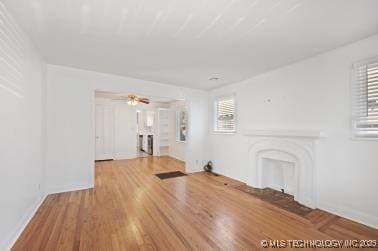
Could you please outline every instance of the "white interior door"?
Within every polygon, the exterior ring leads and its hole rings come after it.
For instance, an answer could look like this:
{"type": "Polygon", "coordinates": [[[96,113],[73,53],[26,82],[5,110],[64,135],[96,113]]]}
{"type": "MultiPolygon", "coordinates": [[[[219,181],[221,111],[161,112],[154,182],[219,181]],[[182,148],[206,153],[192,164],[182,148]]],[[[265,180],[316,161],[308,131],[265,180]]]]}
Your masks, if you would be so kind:
{"type": "Polygon", "coordinates": [[[114,113],[113,106],[111,105],[98,104],[96,107],[96,160],[114,159],[114,113]]]}
{"type": "Polygon", "coordinates": [[[115,155],[115,159],[129,159],[137,157],[137,151],[136,124],[137,124],[135,115],[136,111],[134,106],[131,106],[127,104],[115,104],[114,110],[115,118],[115,126],[114,124],[115,131],[114,144],[115,148],[114,151],[115,155]]]}

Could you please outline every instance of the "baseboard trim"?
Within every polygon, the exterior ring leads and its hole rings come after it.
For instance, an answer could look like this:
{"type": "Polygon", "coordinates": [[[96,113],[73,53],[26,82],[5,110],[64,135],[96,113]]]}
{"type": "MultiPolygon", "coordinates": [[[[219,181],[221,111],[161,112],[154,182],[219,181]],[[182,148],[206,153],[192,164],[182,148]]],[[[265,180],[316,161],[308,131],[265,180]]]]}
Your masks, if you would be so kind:
{"type": "Polygon", "coordinates": [[[370,214],[368,214],[345,207],[341,206],[337,206],[331,203],[323,201],[319,201],[318,204],[317,208],[327,211],[334,214],[345,218],[365,225],[373,228],[378,229],[378,217],[370,214]]]}
{"type": "Polygon", "coordinates": [[[168,155],[164,155],[170,157],[182,162],[186,162],[187,161],[183,160],[180,158],[171,154],[166,154],[168,155]]]}
{"type": "Polygon", "coordinates": [[[11,250],[11,249],[27,226],[47,196],[47,194],[41,196],[40,197],[29,209],[26,214],[25,213],[21,220],[17,225],[13,232],[0,248],[0,250],[11,250]]]}
{"type": "Polygon", "coordinates": [[[114,160],[119,160],[128,159],[132,159],[137,158],[137,155],[136,154],[134,155],[118,154],[115,154],[114,156],[114,160]]]}
{"type": "Polygon", "coordinates": [[[77,186],[66,187],[51,189],[49,190],[49,194],[56,194],[60,193],[76,191],[81,190],[89,189],[94,188],[94,186],[88,185],[81,185],[77,186]]]}
{"type": "Polygon", "coordinates": [[[220,175],[236,180],[247,184],[248,181],[244,178],[241,178],[228,173],[226,171],[218,169],[219,168],[214,168],[213,172],[214,172],[220,175]]]}

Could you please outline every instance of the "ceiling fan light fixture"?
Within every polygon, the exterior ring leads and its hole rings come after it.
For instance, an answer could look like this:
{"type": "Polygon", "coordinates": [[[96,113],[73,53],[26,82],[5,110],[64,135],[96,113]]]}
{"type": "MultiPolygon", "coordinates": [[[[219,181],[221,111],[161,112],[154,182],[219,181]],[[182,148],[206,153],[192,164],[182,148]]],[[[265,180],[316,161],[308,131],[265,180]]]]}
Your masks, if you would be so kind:
{"type": "Polygon", "coordinates": [[[128,100],[127,103],[128,105],[135,106],[138,104],[138,101],[134,100],[128,100]]]}

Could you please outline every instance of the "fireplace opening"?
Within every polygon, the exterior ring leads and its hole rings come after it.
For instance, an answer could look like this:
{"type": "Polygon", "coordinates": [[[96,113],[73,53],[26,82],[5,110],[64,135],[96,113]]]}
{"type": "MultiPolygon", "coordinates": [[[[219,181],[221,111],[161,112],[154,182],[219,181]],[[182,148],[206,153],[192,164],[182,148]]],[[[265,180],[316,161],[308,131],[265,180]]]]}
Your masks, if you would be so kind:
{"type": "Polygon", "coordinates": [[[295,178],[295,162],[292,162],[275,159],[269,158],[262,158],[262,182],[261,184],[262,188],[270,188],[284,193],[289,194],[294,196],[296,183],[295,178]]]}

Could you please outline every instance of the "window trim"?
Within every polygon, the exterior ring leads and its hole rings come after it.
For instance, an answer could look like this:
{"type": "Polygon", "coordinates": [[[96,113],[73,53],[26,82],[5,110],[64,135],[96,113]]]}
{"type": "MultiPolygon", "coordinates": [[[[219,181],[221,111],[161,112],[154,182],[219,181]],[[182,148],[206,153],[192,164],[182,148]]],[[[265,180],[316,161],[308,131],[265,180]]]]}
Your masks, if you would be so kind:
{"type": "MultiPolygon", "coordinates": [[[[176,132],[175,131],[176,136],[175,138],[176,142],[182,143],[186,143],[187,141],[187,135],[185,135],[185,140],[181,140],[180,137],[180,113],[184,111],[186,112],[187,119],[188,121],[188,111],[185,107],[181,107],[175,111],[175,116],[176,132]]],[[[188,129],[188,122],[187,120],[186,129],[187,131],[188,129]]]]}
{"type": "Polygon", "coordinates": [[[228,135],[233,135],[237,133],[237,123],[238,119],[237,112],[237,101],[235,92],[230,94],[226,94],[214,97],[213,100],[213,121],[212,132],[213,134],[228,135]],[[235,110],[234,111],[234,115],[235,127],[233,131],[223,131],[217,130],[217,117],[218,113],[217,108],[217,104],[221,99],[225,99],[228,98],[232,98],[234,101],[234,106],[235,110]]]}
{"type": "Polygon", "coordinates": [[[358,134],[358,130],[355,125],[356,121],[356,116],[355,109],[356,101],[357,74],[357,69],[362,65],[364,65],[375,62],[377,63],[378,61],[378,56],[374,56],[376,57],[373,57],[358,61],[352,64],[350,72],[351,75],[350,80],[350,101],[351,99],[350,105],[350,111],[351,115],[350,124],[350,132],[351,136],[350,139],[354,141],[378,141],[378,135],[363,136],[358,134]]]}

